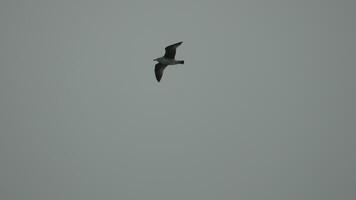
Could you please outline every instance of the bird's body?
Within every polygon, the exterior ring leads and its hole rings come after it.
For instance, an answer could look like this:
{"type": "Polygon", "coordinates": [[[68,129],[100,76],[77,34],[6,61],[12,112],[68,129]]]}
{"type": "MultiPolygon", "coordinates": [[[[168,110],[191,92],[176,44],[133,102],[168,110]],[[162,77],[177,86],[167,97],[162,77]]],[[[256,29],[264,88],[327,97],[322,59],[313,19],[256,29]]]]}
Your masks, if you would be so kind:
{"type": "Polygon", "coordinates": [[[161,80],[163,73],[164,69],[169,65],[184,64],[184,61],[182,60],[175,60],[176,48],[182,44],[182,42],[180,42],[167,46],[165,49],[165,55],[162,57],[153,60],[158,62],[155,66],[155,75],[158,82],[161,80]]]}
{"type": "Polygon", "coordinates": [[[161,58],[157,58],[156,61],[162,64],[166,65],[170,65],[183,64],[182,61],[178,61],[176,60],[163,57],[159,57],[161,58]]]}

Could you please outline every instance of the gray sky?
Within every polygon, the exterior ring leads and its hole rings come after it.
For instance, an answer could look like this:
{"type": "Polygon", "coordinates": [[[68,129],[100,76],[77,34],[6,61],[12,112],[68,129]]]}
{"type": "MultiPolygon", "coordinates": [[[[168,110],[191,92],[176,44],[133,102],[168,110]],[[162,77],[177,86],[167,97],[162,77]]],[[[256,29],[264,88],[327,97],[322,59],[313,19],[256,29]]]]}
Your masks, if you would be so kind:
{"type": "Polygon", "coordinates": [[[52,0],[2,0],[0,4],[0,193],[2,200],[95,200],[99,199],[146,200],[214,200],[219,199],[278,200],[355,199],[356,170],[356,110],[355,77],[356,33],[355,0],[246,0],[234,1],[182,0],[176,1],[52,0]],[[181,41],[185,41],[178,49],[176,58],[185,60],[185,64],[167,68],[161,82],[157,84],[153,71],[153,59],[163,55],[165,46],[181,41]]]}

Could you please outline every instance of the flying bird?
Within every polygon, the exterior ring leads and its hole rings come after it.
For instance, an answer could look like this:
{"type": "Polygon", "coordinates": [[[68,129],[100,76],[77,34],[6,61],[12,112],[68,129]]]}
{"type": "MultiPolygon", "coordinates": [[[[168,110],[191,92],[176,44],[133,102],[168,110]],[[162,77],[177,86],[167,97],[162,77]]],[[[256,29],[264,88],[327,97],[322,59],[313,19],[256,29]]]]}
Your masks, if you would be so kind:
{"type": "Polygon", "coordinates": [[[182,44],[184,42],[179,42],[165,47],[165,53],[163,57],[157,58],[153,60],[158,62],[155,66],[155,70],[154,68],[156,78],[159,83],[161,79],[163,74],[164,69],[169,65],[184,64],[184,60],[175,60],[176,48],[182,44]]]}

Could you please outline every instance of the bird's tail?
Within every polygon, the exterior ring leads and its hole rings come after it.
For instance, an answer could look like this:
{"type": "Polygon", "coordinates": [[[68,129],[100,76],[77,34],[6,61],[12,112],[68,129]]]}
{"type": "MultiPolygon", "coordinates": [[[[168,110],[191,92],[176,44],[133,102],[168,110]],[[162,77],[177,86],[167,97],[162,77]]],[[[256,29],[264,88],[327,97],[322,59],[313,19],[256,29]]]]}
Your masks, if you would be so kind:
{"type": "Polygon", "coordinates": [[[184,64],[184,60],[181,60],[177,62],[180,64],[184,64]]]}

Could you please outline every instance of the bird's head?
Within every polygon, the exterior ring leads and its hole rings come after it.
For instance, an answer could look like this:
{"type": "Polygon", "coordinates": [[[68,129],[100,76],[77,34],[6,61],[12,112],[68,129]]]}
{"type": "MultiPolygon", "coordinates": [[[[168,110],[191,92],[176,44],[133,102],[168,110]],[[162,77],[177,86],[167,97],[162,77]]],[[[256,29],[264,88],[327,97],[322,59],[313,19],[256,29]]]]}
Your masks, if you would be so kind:
{"type": "Polygon", "coordinates": [[[157,61],[157,63],[159,58],[157,58],[152,61],[157,61]]]}

